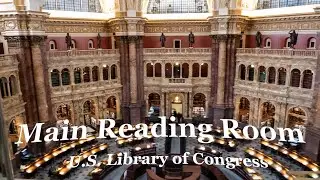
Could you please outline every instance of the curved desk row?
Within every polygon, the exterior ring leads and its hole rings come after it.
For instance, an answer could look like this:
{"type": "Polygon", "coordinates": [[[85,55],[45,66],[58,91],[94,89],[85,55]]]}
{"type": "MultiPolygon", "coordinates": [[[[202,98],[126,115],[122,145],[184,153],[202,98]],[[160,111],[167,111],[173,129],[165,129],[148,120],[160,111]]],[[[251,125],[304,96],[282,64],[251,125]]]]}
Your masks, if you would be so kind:
{"type": "Polygon", "coordinates": [[[65,154],[66,152],[70,150],[86,143],[93,142],[95,139],[95,137],[91,136],[86,139],[73,142],[67,143],[53,150],[41,157],[35,160],[35,161],[24,167],[24,169],[20,169],[26,174],[33,174],[36,170],[47,162],[58,156],[65,154]]]}
{"type": "MultiPolygon", "coordinates": [[[[225,139],[221,137],[216,137],[212,135],[211,140],[209,138],[199,137],[203,142],[206,142],[213,141],[210,143],[209,144],[215,144],[219,145],[224,148],[228,151],[236,151],[236,149],[238,145],[235,140],[229,139],[225,139]]],[[[207,144],[209,143],[203,143],[203,144],[207,144]]],[[[199,142],[201,145],[202,143],[199,142]]]]}
{"type": "Polygon", "coordinates": [[[268,165],[268,167],[270,167],[277,171],[283,178],[290,180],[294,180],[294,176],[290,175],[289,173],[289,169],[276,160],[271,157],[266,155],[262,152],[252,148],[249,148],[245,150],[245,153],[253,157],[257,158],[261,160],[264,160],[268,165]]]}
{"type": "Polygon", "coordinates": [[[140,138],[133,138],[133,137],[125,139],[126,138],[117,138],[116,141],[118,146],[121,147],[122,147],[126,145],[134,145],[144,142],[152,142],[153,140],[153,136],[150,134],[148,134],[148,137],[140,138]]]}
{"type": "Polygon", "coordinates": [[[220,157],[222,154],[222,153],[213,149],[209,147],[201,146],[196,146],[194,149],[194,153],[202,153],[206,156],[216,157],[220,157]]]}
{"type": "Polygon", "coordinates": [[[309,158],[306,157],[299,154],[295,151],[292,151],[284,147],[282,147],[277,144],[272,142],[264,141],[262,139],[261,144],[262,148],[265,147],[269,148],[276,151],[277,152],[281,153],[281,154],[286,156],[295,161],[299,163],[305,167],[311,170],[312,171],[316,172],[320,170],[320,169],[319,165],[314,162],[309,158]]]}
{"type": "Polygon", "coordinates": [[[76,168],[80,166],[81,166],[80,163],[87,159],[89,156],[94,155],[101,152],[106,151],[108,147],[108,144],[99,144],[101,145],[96,145],[91,148],[90,149],[83,152],[75,157],[73,162],[71,162],[70,161],[71,159],[62,163],[63,164],[57,165],[59,166],[55,169],[54,174],[58,176],[64,176],[71,171],[71,170],[76,168]],[[76,167],[72,167],[76,165],[79,165],[76,167]],[[72,163],[73,166],[71,166],[71,163],[72,163]]]}

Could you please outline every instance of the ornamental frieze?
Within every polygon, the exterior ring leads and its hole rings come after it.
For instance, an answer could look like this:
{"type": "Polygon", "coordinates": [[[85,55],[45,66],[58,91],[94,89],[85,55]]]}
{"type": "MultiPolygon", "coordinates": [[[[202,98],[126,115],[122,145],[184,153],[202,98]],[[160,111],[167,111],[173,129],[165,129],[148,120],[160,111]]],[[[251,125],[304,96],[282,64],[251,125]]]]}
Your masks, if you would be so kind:
{"type": "Polygon", "coordinates": [[[201,32],[205,32],[209,33],[211,30],[211,24],[208,22],[195,22],[197,21],[191,22],[187,22],[189,21],[184,22],[178,21],[180,22],[172,22],[165,21],[161,22],[152,22],[146,23],[145,28],[145,33],[162,33],[160,32],[167,33],[190,33],[190,31],[198,33],[201,32]]]}

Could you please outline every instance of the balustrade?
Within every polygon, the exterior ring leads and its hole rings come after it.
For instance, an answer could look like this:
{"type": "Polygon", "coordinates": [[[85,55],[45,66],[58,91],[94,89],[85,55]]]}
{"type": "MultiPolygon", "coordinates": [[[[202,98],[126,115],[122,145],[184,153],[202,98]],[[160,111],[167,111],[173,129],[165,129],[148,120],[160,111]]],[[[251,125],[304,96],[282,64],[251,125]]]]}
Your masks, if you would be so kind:
{"type": "Polygon", "coordinates": [[[237,55],[261,55],[274,56],[278,56],[303,57],[316,57],[319,55],[319,51],[315,50],[308,50],[290,49],[274,49],[256,48],[238,48],[237,51],[237,55]]]}

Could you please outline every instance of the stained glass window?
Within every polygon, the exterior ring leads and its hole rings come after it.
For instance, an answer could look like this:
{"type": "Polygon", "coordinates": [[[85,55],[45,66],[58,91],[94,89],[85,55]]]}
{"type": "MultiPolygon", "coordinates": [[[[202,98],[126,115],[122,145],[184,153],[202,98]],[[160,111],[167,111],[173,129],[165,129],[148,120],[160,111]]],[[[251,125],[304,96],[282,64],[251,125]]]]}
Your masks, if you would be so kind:
{"type": "Polygon", "coordinates": [[[46,0],[44,5],[44,9],[51,10],[71,11],[84,12],[102,12],[101,10],[101,6],[99,0],[46,0]]]}
{"type": "Polygon", "coordinates": [[[320,4],[320,0],[258,0],[257,9],[265,9],[287,7],[298,6],[305,5],[320,4]]]}
{"type": "Polygon", "coordinates": [[[207,0],[150,0],[148,6],[147,14],[157,14],[176,13],[207,13],[208,11],[208,7],[207,0]]]}

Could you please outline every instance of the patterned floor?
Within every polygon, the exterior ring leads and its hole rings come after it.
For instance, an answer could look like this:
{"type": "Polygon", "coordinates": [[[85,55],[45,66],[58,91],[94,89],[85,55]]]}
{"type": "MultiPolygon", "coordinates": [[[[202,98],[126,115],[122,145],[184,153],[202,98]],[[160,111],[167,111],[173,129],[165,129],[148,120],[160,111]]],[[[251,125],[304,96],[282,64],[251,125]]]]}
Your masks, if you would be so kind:
{"type": "MultiPolygon", "coordinates": [[[[248,147],[253,147],[260,150],[259,140],[240,143],[236,152],[229,152],[222,148],[213,145],[209,146],[223,153],[222,156],[225,157],[244,157],[244,150],[248,147]]],[[[65,156],[55,160],[56,161],[39,170],[36,175],[34,179],[44,180],[55,179],[48,176],[49,168],[56,166],[60,162],[66,157],[77,154],[75,152],[71,152],[65,156]]],[[[85,168],[79,167],[71,173],[70,178],[65,178],[72,180],[89,180],[88,172],[92,171],[93,167],[85,168]]],[[[114,139],[100,139],[98,143],[108,143],[109,147],[108,149],[108,153],[125,152],[129,153],[129,147],[121,148],[121,149],[117,147],[114,139]]],[[[125,171],[128,166],[121,166],[108,175],[104,180],[118,180],[125,171]]],[[[281,179],[269,169],[255,168],[257,170],[262,174],[265,180],[276,180],[281,179]]],[[[291,163],[286,159],[282,158],[278,156],[272,156],[270,152],[265,150],[263,151],[275,158],[287,166],[291,170],[302,170],[302,168],[295,164],[291,163]]],[[[164,154],[165,144],[165,138],[155,138],[155,141],[157,149],[157,154],[164,154]]],[[[186,151],[193,154],[195,146],[199,145],[196,138],[187,138],[187,144],[186,151]]],[[[221,167],[222,170],[228,174],[229,179],[235,180],[238,179],[234,174],[225,168],[221,167]]],[[[176,152],[180,147],[179,143],[172,143],[173,148],[176,152]]],[[[98,156],[97,162],[107,158],[106,154],[98,156]]],[[[139,176],[138,180],[145,180],[148,178],[144,175],[140,177],[139,176]]],[[[16,174],[17,179],[22,178],[20,174],[16,174]]],[[[208,178],[202,176],[201,180],[207,180],[208,178]]]]}

